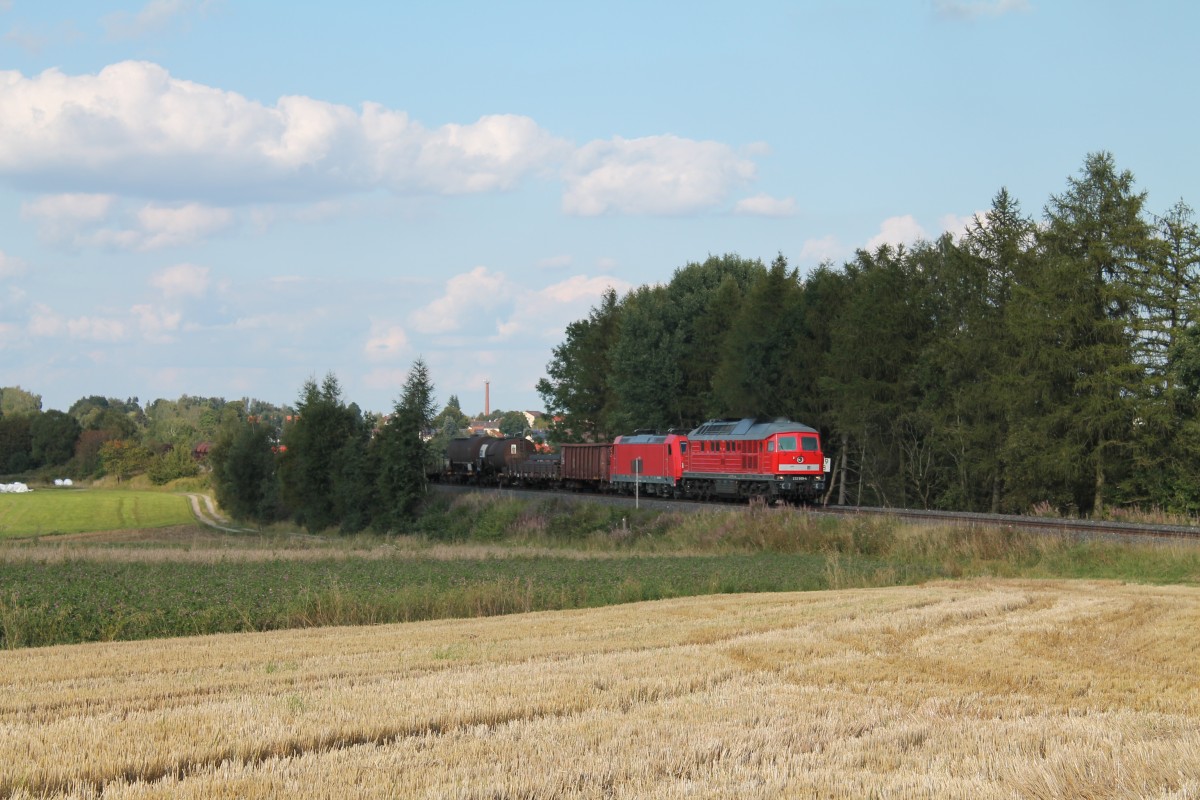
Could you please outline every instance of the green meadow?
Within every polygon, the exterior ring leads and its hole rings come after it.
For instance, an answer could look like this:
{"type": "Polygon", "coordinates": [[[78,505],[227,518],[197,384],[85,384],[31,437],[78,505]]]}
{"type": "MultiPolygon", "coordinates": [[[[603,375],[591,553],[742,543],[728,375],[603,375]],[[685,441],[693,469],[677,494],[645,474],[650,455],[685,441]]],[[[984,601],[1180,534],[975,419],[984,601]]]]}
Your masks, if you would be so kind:
{"type": "Polygon", "coordinates": [[[69,533],[157,528],[194,523],[188,499],[182,496],[160,492],[129,490],[101,490],[48,488],[20,494],[0,494],[0,539],[17,539],[69,533]]]}
{"type": "Polygon", "coordinates": [[[0,496],[0,650],[98,640],[138,639],[329,625],[351,625],[587,607],[702,594],[811,590],[910,585],[931,580],[980,577],[1097,579],[1149,583],[1200,585],[1200,546],[1192,542],[1149,543],[1085,540],[993,527],[929,526],[886,517],[835,518],[794,509],[721,508],[701,513],[662,512],[548,498],[524,501],[488,493],[432,496],[422,515],[402,535],[310,535],[283,528],[237,533],[204,529],[192,520],[186,496],[145,491],[92,489],[0,496]],[[90,530],[115,532],[82,539],[48,534],[90,530]]]}

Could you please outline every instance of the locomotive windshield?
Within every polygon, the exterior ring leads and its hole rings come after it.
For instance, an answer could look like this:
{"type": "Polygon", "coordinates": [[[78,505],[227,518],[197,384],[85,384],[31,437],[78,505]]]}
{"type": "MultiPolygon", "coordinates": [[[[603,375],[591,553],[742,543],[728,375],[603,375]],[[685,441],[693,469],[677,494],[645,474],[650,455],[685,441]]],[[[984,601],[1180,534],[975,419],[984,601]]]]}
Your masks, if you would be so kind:
{"type": "Polygon", "coordinates": [[[795,436],[779,436],[779,451],[795,451],[797,448],[797,440],[795,436]]]}
{"type": "Polygon", "coordinates": [[[819,450],[818,439],[816,436],[803,436],[801,444],[804,451],[812,452],[819,450]]]}

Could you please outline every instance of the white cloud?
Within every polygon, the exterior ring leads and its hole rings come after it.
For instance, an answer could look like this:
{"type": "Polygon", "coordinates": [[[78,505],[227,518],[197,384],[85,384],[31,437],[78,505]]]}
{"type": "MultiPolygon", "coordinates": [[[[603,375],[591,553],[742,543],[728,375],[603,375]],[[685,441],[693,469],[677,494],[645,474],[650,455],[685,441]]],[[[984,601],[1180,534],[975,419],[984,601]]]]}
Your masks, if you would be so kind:
{"type": "MultiPolygon", "coordinates": [[[[54,68],[28,78],[18,71],[0,71],[0,180],[23,189],[92,193],[91,217],[72,217],[78,222],[103,220],[105,195],[140,198],[151,203],[137,225],[104,231],[78,243],[146,249],[174,244],[228,225],[229,217],[214,206],[266,203],[326,203],[340,194],[387,189],[399,194],[460,194],[509,190],[529,176],[563,180],[562,208],[568,213],[589,216],[608,213],[670,215],[693,213],[726,204],[732,193],[755,178],[754,159],[769,149],[759,142],[737,152],[727,144],[666,135],[590,142],[578,147],[540,127],[532,118],[513,114],[486,115],[471,123],[428,128],[401,112],[369,101],[356,108],[301,96],[284,96],[271,106],[222,89],[177,78],[155,63],[125,60],[88,75],[68,75],[54,68]],[[160,219],[170,211],[176,216],[168,223],[160,219]]],[[[747,213],[789,214],[792,201],[761,196],[744,200],[738,209],[747,213]]],[[[144,20],[161,19],[198,5],[166,0],[143,7],[144,20]]],[[[49,207],[29,210],[45,219],[65,216],[49,207]]]]}
{"type": "Polygon", "coordinates": [[[419,332],[428,334],[453,332],[460,329],[464,320],[470,318],[478,323],[477,315],[479,311],[493,309],[507,301],[512,290],[511,285],[503,273],[493,272],[480,265],[469,272],[452,277],[446,283],[445,293],[430,304],[414,312],[411,317],[412,326],[419,332]]]}
{"type": "Polygon", "coordinates": [[[973,19],[981,17],[994,17],[1013,12],[1025,12],[1031,10],[1031,6],[1028,0],[934,0],[933,5],[936,12],[945,17],[960,19],[973,19]]]}
{"type": "Polygon", "coordinates": [[[233,221],[233,213],[227,209],[206,207],[193,202],[179,207],[147,206],[137,213],[137,220],[140,227],[138,249],[147,250],[190,243],[230,226],[233,221]]]}
{"type": "Polygon", "coordinates": [[[125,338],[127,331],[126,324],[120,320],[109,318],[84,316],[67,320],[64,327],[71,338],[76,339],[113,342],[125,338]]]}
{"type": "Polygon", "coordinates": [[[960,216],[952,213],[944,214],[940,221],[941,231],[952,234],[956,240],[962,238],[969,229],[973,229],[977,220],[986,227],[989,219],[987,211],[976,211],[972,216],[960,216]]]}
{"type": "Polygon", "coordinates": [[[53,68],[29,79],[15,71],[0,72],[0,176],[23,185],[106,185],[121,193],[170,198],[222,195],[239,200],[318,197],[333,192],[387,187],[400,191],[459,193],[509,188],[525,175],[562,160],[571,151],[568,144],[542,130],[530,118],[514,115],[485,116],[473,123],[426,129],[403,114],[366,102],[361,111],[300,96],[286,96],[270,107],[234,93],[176,78],[154,63],[127,61],[107,66],[95,75],[69,76],[53,68]]]}
{"type": "Polygon", "coordinates": [[[723,203],[734,189],[755,177],[755,165],[727,145],[711,141],[697,141],[666,135],[627,140],[620,137],[589,143],[577,151],[567,169],[563,208],[568,213],[586,216],[614,213],[664,215],[691,213],[723,203]]]}
{"type": "Polygon", "coordinates": [[[201,297],[207,292],[210,278],[210,268],[189,264],[179,264],[159,271],[152,276],[150,283],[169,298],[185,296],[201,297]]]}
{"type": "Polygon", "coordinates": [[[0,279],[15,277],[24,273],[26,269],[26,265],[22,260],[6,254],[0,250],[0,279]]]}
{"type": "Polygon", "coordinates": [[[44,240],[76,246],[92,246],[145,251],[188,244],[229,227],[234,221],[233,213],[228,209],[211,207],[195,203],[169,205],[149,204],[130,210],[115,195],[70,193],[44,196],[22,205],[22,216],[38,221],[40,234],[44,240]]]}
{"type": "Polygon", "coordinates": [[[22,218],[33,221],[37,224],[39,236],[46,241],[77,245],[86,232],[106,222],[118,198],[113,194],[66,193],[41,196],[34,200],[22,203],[21,210],[22,218]]]}
{"type": "Polygon", "coordinates": [[[22,204],[22,215],[26,218],[32,218],[51,226],[62,226],[74,228],[81,225],[98,223],[107,218],[117,199],[114,195],[107,194],[68,193],[42,196],[36,200],[22,204]]]}
{"type": "Polygon", "coordinates": [[[537,290],[514,292],[514,307],[511,315],[497,326],[498,340],[512,339],[518,336],[533,336],[540,340],[559,341],[567,324],[587,316],[590,309],[595,306],[606,291],[611,288],[621,294],[634,288],[630,283],[607,276],[590,277],[583,275],[576,275],[553,285],[537,290]]]}
{"type": "Polygon", "coordinates": [[[364,353],[369,360],[391,360],[404,353],[408,344],[408,336],[402,327],[396,324],[372,322],[371,331],[364,347],[364,353]]]}
{"type": "Polygon", "coordinates": [[[115,39],[140,38],[161,32],[194,11],[206,9],[208,3],[204,0],[150,0],[137,14],[121,11],[108,15],[101,21],[109,37],[115,39]]]}
{"type": "Polygon", "coordinates": [[[885,244],[893,246],[902,245],[910,245],[920,240],[928,238],[926,233],[912,215],[905,215],[888,218],[881,224],[880,232],[869,240],[864,247],[867,251],[873,251],[885,244]]]}
{"type": "Polygon", "coordinates": [[[805,240],[799,258],[803,260],[807,260],[819,262],[834,261],[847,255],[847,250],[834,235],[828,235],[822,238],[805,240]]]}
{"type": "Polygon", "coordinates": [[[175,311],[168,311],[149,305],[134,305],[130,310],[137,323],[140,330],[147,340],[158,343],[167,343],[174,340],[168,333],[178,330],[182,319],[182,313],[175,311]]]}
{"type": "Polygon", "coordinates": [[[744,198],[737,203],[734,210],[737,214],[777,217],[788,217],[794,215],[796,210],[796,202],[794,198],[776,198],[766,194],[758,194],[752,197],[744,198]]]}

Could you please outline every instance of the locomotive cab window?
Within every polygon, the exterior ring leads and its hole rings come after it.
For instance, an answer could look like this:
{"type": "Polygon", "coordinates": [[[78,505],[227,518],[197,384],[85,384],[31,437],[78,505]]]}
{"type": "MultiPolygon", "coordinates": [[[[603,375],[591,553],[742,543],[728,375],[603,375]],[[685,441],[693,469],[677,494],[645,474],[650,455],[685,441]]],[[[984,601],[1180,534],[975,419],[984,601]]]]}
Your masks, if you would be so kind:
{"type": "Polygon", "coordinates": [[[797,440],[795,436],[781,436],[779,439],[779,450],[783,452],[791,452],[797,450],[797,440]]]}
{"type": "Polygon", "coordinates": [[[803,451],[813,452],[819,450],[818,441],[817,436],[803,436],[801,442],[803,451]]]}
{"type": "Polygon", "coordinates": [[[767,442],[767,452],[775,452],[775,442],[776,441],[772,440],[767,442]]]}

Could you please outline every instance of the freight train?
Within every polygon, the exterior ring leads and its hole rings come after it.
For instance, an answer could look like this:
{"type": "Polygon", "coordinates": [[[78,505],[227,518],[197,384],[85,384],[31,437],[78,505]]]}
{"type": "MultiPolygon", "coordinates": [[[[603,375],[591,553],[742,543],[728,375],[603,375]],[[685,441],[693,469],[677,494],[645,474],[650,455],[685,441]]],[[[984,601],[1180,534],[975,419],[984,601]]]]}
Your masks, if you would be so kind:
{"type": "Polygon", "coordinates": [[[556,454],[537,454],[533,444],[524,438],[480,435],[451,440],[439,479],[487,485],[514,486],[625,493],[689,499],[760,499],[766,502],[814,502],[825,490],[830,461],[824,457],[818,430],[783,418],[772,419],[713,419],[688,432],[643,432],[617,437],[610,443],[562,444],[556,454]]]}

